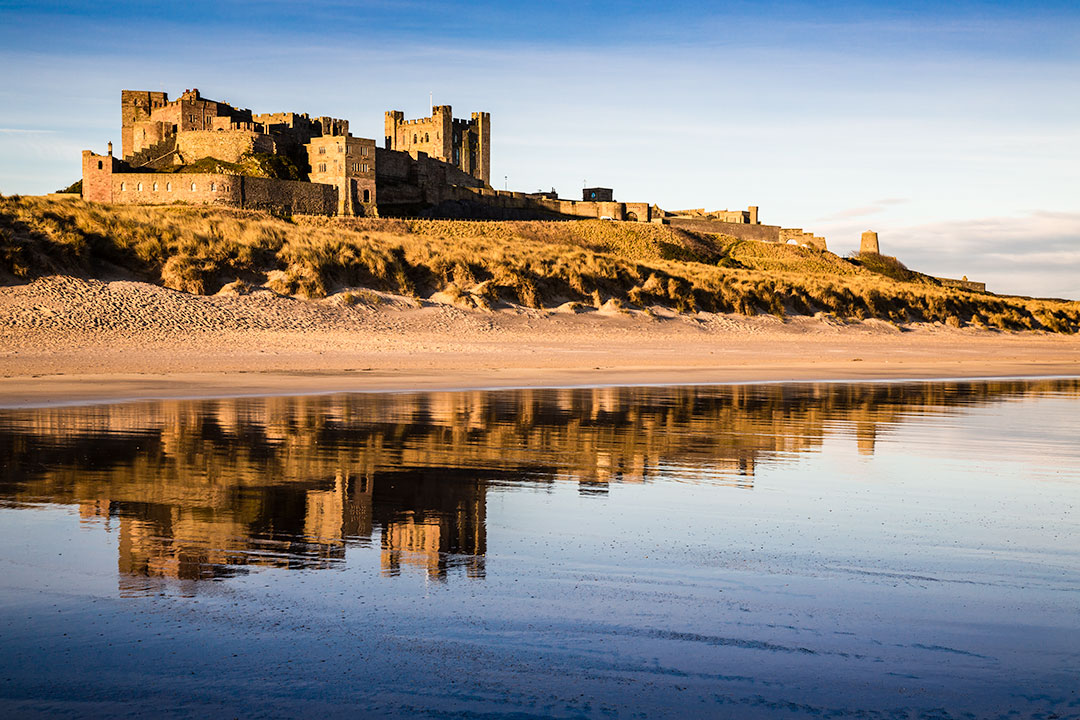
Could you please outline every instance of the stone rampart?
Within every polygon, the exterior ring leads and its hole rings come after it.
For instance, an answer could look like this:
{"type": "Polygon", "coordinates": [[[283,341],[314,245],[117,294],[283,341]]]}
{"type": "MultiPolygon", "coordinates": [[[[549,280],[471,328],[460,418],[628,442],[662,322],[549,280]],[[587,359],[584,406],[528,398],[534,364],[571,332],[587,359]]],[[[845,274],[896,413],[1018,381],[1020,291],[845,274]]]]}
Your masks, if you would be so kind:
{"type": "MultiPolygon", "coordinates": [[[[380,185],[380,209],[385,208],[385,214],[418,214],[436,217],[500,220],[546,220],[569,219],[604,219],[648,222],[653,219],[653,207],[646,203],[600,202],[564,200],[539,196],[526,193],[494,190],[488,187],[451,185],[440,188],[439,202],[421,207],[392,207],[393,203],[383,204],[388,190],[380,185]]],[[[416,203],[417,198],[415,194],[407,197],[416,203]]]]}
{"type": "Polygon", "coordinates": [[[464,199],[456,188],[482,189],[483,182],[448,163],[429,157],[423,152],[408,153],[375,147],[376,193],[379,206],[391,214],[406,215],[419,214],[427,206],[435,206],[448,201],[464,199]]]}
{"type": "Polygon", "coordinates": [[[338,190],[334,186],[325,184],[252,177],[242,177],[242,207],[291,214],[334,215],[338,205],[338,190]]]}
{"type": "Polygon", "coordinates": [[[261,133],[244,130],[229,130],[227,131],[194,131],[178,133],[176,137],[176,164],[188,164],[207,157],[231,163],[239,163],[246,154],[255,153],[276,154],[276,147],[273,139],[269,136],[261,133]]]}

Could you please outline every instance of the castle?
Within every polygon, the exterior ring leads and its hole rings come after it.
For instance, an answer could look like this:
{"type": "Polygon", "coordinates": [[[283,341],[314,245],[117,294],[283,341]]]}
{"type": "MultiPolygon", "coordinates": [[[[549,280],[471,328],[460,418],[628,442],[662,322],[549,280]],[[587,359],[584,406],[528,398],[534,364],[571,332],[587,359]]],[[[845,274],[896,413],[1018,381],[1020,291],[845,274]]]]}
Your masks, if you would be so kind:
{"type": "Polygon", "coordinates": [[[171,102],[165,92],[122,90],[121,95],[121,157],[114,156],[111,141],[104,156],[85,149],[82,154],[82,195],[88,201],[127,204],[204,204],[257,209],[282,215],[301,214],[348,216],[416,216],[477,219],[574,219],[589,218],[669,224],[681,228],[768,242],[793,242],[825,249],[825,239],[801,230],[760,224],[757,206],[744,211],[685,211],[672,213],[646,202],[617,202],[611,188],[585,188],[581,201],[560,198],[556,192],[520,193],[491,187],[491,118],[489,112],[473,112],[469,120],[454,118],[450,105],[433,106],[431,117],[408,120],[397,109],[385,112],[383,147],[371,139],[351,135],[348,120],[290,112],[259,114],[204,97],[194,88],[171,102]]]}

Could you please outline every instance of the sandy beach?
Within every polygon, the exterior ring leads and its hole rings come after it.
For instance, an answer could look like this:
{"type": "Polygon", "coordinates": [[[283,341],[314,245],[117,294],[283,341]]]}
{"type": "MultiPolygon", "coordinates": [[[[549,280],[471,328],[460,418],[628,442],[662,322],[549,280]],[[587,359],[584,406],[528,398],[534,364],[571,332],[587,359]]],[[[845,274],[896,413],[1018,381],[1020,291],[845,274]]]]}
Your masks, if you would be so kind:
{"type": "Polygon", "coordinates": [[[471,388],[717,383],[798,380],[856,380],[1080,375],[1080,338],[1049,333],[1021,333],[921,324],[899,327],[879,320],[845,323],[827,316],[788,318],[699,313],[679,315],[665,310],[531,309],[509,306],[490,312],[388,295],[367,294],[365,303],[348,304],[341,294],[319,301],[298,300],[263,291],[247,294],[191,295],[140,282],[84,280],[58,276],[0,288],[0,404],[4,407],[113,401],[129,399],[471,388]]]}

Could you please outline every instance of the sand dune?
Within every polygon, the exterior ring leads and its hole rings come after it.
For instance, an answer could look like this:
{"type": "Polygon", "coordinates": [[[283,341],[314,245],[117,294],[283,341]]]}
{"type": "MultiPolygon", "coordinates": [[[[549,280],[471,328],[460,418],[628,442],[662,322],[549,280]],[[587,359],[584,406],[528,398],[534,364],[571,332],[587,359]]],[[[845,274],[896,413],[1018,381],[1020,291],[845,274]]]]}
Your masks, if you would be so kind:
{"type": "Polygon", "coordinates": [[[635,310],[576,308],[531,309],[514,306],[485,311],[365,291],[358,301],[343,292],[322,300],[294,299],[263,290],[241,295],[227,288],[216,296],[191,295],[140,282],[87,280],[55,276],[0,289],[0,403],[6,406],[137,398],[435,388],[756,381],[806,379],[865,379],[1042,375],[1080,375],[1080,338],[1060,334],[1004,332],[930,324],[895,325],[877,320],[847,323],[823,315],[791,319],[706,313],[677,314],[665,309],[635,310]]]}

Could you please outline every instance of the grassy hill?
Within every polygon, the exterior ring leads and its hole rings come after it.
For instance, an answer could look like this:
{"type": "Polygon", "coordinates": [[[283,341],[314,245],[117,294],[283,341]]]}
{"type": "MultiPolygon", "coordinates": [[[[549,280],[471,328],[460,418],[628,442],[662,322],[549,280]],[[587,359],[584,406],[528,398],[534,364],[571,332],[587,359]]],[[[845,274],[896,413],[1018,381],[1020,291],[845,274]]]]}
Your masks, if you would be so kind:
{"type": "Polygon", "coordinates": [[[76,200],[0,197],[0,272],[15,280],[50,274],[114,277],[121,273],[189,293],[212,294],[228,283],[264,285],[279,293],[317,298],[349,288],[365,287],[423,297],[438,293],[481,308],[505,301],[532,307],[552,307],[571,300],[598,306],[608,302],[643,308],[658,305],[681,311],[793,314],[832,313],[841,318],[941,322],[958,327],[967,324],[1013,330],[1041,330],[1070,333],[1080,331],[1080,303],[1009,297],[945,288],[931,278],[886,263],[851,261],[817,249],[740,241],[725,236],[693,233],[656,225],[590,220],[566,222],[496,222],[298,217],[289,222],[254,212],[180,205],[152,207],[94,205],[76,200]]]}

